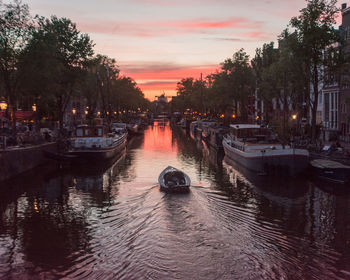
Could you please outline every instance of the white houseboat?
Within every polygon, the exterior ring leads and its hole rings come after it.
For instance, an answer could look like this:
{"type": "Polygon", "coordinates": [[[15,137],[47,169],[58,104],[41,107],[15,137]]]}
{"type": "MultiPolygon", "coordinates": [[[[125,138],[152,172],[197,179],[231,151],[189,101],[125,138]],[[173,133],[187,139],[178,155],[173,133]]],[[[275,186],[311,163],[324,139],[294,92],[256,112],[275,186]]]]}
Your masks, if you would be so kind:
{"type": "Polygon", "coordinates": [[[125,148],[127,140],[127,133],[125,129],[120,129],[114,132],[108,132],[108,130],[105,126],[101,125],[87,126],[89,125],[82,125],[77,127],[75,131],[75,135],[70,139],[70,149],[64,155],[71,156],[75,160],[82,162],[91,163],[95,163],[95,160],[108,160],[113,158],[120,152],[125,148]]]}
{"type": "Polygon", "coordinates": [[[302,172],[308,167],[309,161],[309,152],[305,149],[297,149],[290,146],[279,143],[270,129],[259,125],[251,124],[237,124],[233,125],[230,125],[230,132],[228,136],[223,139],[223,146],[226,156],[249,169],[257,172],[263,175],[271,174],[286,175],[296,175],[302,172]]]}

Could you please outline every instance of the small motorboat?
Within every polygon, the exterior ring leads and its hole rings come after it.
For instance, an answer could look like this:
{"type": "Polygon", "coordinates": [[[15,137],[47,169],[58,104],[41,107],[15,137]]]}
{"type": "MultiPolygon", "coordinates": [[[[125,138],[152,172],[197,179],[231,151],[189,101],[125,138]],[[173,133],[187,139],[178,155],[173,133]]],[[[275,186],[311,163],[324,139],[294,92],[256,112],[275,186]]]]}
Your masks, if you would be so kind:
{"type": "Polygon", "coordinates": [[[169,192],[185,192],[189,190],[189,187],[191,183],[189,176],[183,172],[171,166],[168,166],[167,168],[163,170],[159,176],[158,181],[160,185],[161,190],[169,192]]]}
{"type": "Polygon", "coordinates": [[[309,162],[313,170],[316,177],[335,183],[346,184],[350,182],[350,166],[342,164],[342,163],[331,160],[325,159],[316,159],[309,162]]]}

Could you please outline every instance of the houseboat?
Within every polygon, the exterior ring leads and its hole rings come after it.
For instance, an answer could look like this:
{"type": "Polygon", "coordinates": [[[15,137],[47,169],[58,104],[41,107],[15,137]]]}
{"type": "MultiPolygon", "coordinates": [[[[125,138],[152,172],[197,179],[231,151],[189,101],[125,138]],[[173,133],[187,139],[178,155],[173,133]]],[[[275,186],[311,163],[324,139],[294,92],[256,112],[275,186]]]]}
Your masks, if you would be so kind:
{"type": "Polygon", "coordinates": [[[253,124],[236,124],[234,125],[230,125],[230,132],[223,140],[223,146],[226,156],[247,168],[256,172],[262,175],[271,175],[276,174],[293,176],[305,171],[309,163],[309,152],[305,149],[297,149],[288,145],[284,145],[278,142],[275,136],[269,128],[253,124]]]}
{"type": "Polygon", "coordinates": [[[95,163],[95,161],[108,160],[114,158],[118,154],[125,148],[127,140],[127,133],[125,129],[117,129],[113,132],[109,132],[109,130],[106,126],[102,125],[97,125],[91,126],[85,125],[81,125],[76,128],[73,136],[70,140],[70,146],[69,150],[65,154],[65,156],[71,156],[74,161],[84,162],[89,163],[95,163]]]}

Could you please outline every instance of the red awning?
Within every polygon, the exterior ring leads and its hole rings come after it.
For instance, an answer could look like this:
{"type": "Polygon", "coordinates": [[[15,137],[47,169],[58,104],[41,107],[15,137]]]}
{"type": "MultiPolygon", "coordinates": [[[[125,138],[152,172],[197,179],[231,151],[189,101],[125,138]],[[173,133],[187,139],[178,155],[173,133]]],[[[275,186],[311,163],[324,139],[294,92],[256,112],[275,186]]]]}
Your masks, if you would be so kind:
{"type": "Polygon", "coordinates": [[[34,120],[35,116],[35,112],[33,111],[17,111],[16,113],[15,111],[16,120],[34,120]]]}
{"type": "MultiPolygon", "coordinates": [[[[15,112],[16,120],[34,120],[35,116],[35,112],[33,111],[17,111],[15,112]]],[[[0,112],[0,117],[5,117],[5,112],[0,112]]]]}

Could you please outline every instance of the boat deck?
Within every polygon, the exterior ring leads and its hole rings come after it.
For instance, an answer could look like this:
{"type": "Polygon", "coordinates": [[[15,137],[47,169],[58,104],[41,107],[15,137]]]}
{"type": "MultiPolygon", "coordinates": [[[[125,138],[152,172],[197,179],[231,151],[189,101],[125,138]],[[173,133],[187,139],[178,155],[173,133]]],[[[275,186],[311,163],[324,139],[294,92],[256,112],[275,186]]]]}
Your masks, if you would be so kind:
{"type": "Polygon", "coordinates": [[[311,164],[315,167],[323,169],[330,168],[332,169],[337,168],[345,168],[350,170],[350,166],[345,165],[341,163],[335,161],[324,159],[316,159],[311,161],[311,164]]]}

